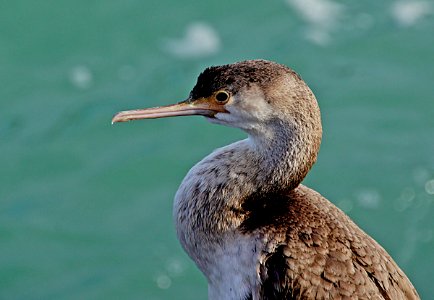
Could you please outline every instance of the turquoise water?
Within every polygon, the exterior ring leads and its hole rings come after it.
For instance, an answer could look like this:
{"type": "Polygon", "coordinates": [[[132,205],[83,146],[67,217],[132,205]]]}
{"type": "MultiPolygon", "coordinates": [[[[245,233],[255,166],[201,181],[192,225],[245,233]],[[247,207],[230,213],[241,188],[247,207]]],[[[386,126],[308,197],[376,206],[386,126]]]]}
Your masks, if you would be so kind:
{"type": "Polygon", "coordinates": [[[265,58],[289,65],[300,73],[317,95],[323,114],[324,138],[318,162],[305,181],[347,212],[358,224],[384,246],[406,272],[424,299],[434,296],[434,194],[434,1],[414,2],[371,1],[343,3],[320,1],[137,1],[28,1],[18,0],[0,4],[0,299],[205,299],[206,281],[178,245],[172,222],[172,199],[181,180],[191,166],[215,148],[244,137],[243,132],[210,124],[201,118],[178,118],[123,124],[110,126],[111,117],[117,110],[166,104],[185,99],[198,74],[205,66],[253,58],[265,58]]]}

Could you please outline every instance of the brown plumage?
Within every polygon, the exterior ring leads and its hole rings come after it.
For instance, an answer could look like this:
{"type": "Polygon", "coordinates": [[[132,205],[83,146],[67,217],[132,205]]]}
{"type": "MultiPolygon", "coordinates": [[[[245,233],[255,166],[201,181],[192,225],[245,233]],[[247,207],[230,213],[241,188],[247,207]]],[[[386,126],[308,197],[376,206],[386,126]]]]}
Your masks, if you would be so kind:
{"type": "Polygon", "coordinates": [[[149,109],[122,112],[113,117],[113,122],[183,115],[203,115],[211,122],[240,128],[248,134],[248,138],[216,150],[193,167],[183,181],[175,197],[174,214],[178,237],[184,248],[209,280],[209,299],[419,299],[418,294],[409,280],[383,248],[357,226],[340,210],[318,193],[300,184],[316,160],[320,145],[322,132],[319,108],[312,92],[297,74],[285,66],[262,60],[255,60],[208,68],[200,76],[188,99],[175,105],[149,109]]]}
{"type": "Polygon", "coordinates": [[[301,185],[295,189],[283,195],[270,195],[252,200],[253,204],[246,203],[247,220],[241,225],[246,232],[258,231],[270,244],[278,246],[268,253],[263,253],[264,260],[260,267],[262,286],[260,291],[261,299],[418,299],[417,293],[405,275],[382,247],[364,232],[341,211],[318,193],[301,185]]]}

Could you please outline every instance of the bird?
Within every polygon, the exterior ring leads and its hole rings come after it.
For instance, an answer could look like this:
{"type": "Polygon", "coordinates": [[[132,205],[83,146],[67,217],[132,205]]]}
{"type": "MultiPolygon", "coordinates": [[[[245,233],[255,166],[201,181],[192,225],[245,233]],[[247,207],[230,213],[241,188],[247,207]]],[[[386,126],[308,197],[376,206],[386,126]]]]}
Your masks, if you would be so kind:
{"type": "Polygon", "coordinates": [[[382,246],[360,228],[341,210],[320,194],[301,183],[317,159],[322,137],[321,116],[317,100],[310,88],[296,72],[287,66],[270,61],[257,59],[206,68],[199,76],[187,99],[175,104],[152,108],[122,111],[113,116],[112,123],[143,119],[196,115],[203,116],[212,123],[238,128],[247,133],[247,138],[215,150],[190,169],[175,195],[173,213],[177,236],[182,246],[208,280],[208,299],[259,300],[292,299],[419,299],[418,293],[408,278],[382,246]]]}

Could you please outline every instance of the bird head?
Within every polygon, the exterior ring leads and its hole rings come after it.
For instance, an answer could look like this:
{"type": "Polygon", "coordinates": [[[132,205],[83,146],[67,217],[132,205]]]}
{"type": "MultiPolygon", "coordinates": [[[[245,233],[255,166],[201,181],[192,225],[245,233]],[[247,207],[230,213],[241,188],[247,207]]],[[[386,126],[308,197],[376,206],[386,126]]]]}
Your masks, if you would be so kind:
{"type": "Polygon", "coordinates": [[[159,107],[126,111],[120,112],[114,116],[112,122],[123,122],[132,120],[158,118],[177,116],[198,115],[206,117],[210,122],[240,128],[252,135],[262,135],[275,132],[275,128],[298,123],[302,124],[312,122],[320,123],[318,106],[314,96],[302,79],[288,67],[273,62],[262,60],[250,60],[227,65],[209,67],[200,74],[194,87],[186,100],[175,104],[159,107]]]}

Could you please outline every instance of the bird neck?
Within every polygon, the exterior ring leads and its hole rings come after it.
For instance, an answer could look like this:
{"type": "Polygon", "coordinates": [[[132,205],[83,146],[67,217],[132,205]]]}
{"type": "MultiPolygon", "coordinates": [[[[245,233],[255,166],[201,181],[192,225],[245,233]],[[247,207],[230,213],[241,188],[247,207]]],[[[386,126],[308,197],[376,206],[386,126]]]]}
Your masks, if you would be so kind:
{"type": "Polygon", "coordinates": [[[250,150],[256,158],[252,162],[249,168],[260,177],[257,186],[264,190],[262,192],[269,192],[286,191],[291,190],[298,186],[307,174],[316,160],[321,138],[321,130],[304,130],[290,123],[284,124],[280,120],[277,125],[269,127],[268,132],[254,133],[249,134],[249,140],[250,150]]]}
{"type": "Polygon", "coordinates": [[[226,224],[222,227],[232,227],[230,218],[225,218],[224,213],[232,209],[241,209],[244,200],[254,194],[286,192],[297,187],[304,178],[316,160],[321,138],[321,130],[297,130],[296,126],[280,124],[267,133],[258,134],[250,133],[248,138],[218,149],[206,157],[192,168],[184,179],[175,197],[174,214],[177,221],[181,227],[191,227],[191,222],[197,227],[205,227],[226,224]]]}

